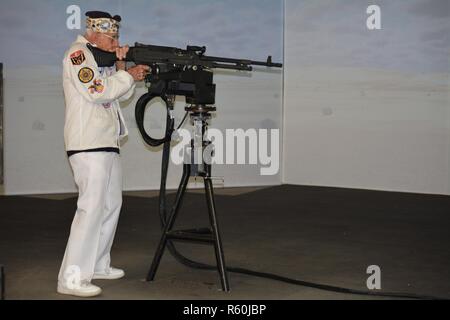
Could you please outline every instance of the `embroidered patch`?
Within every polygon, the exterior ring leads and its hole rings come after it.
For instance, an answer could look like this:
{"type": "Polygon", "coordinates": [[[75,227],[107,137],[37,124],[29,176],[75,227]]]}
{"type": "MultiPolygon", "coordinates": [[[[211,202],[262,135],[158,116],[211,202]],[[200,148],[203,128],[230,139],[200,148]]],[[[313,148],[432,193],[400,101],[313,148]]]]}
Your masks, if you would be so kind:
{"type": "Polygon", "coordinates": [[[93,85],[91,85],[88,89],[91,94],[95,93],[102,93],[104,89],[104,86],[102,84],[102,80],[98,79],[96,79],[93,81],[93,85]]]}
{"type": "Polygon", "coordinates": [[[87,83],[91,81],[93,79],[94,75],[94,73],[92,69],[87,67],[85,67],[79,70],[78,76],[79,80],[83,83],[87,83]]]}
{"type": "Polygon", "coordinates": [[[71,59],[73,65],[80,65],[85,61],[85,57],[83,52],[82,50],[78,50],[70,55],[70,59],[71,59]]]}

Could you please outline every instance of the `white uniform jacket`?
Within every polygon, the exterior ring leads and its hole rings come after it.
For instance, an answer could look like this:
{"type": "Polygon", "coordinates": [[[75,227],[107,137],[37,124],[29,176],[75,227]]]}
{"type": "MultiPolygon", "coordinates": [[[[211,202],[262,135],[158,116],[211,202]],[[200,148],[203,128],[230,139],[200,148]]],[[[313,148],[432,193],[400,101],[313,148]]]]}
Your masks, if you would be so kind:
{"type": "Polygon", "coordinates": [[[67,151],[77,151],[101,148],[120,148],[120,139],[128,134],[120,107],[119,102],[130,98],[135,88],[134,81],[131,75],[124,70],[115,71],[115,67],[105,67],[99,68],[92,54],[86,45],[88,41],[81,34],[65,54],[63,61],[63,84],[66,108],[64,132],[65,147],[67,151]]]}

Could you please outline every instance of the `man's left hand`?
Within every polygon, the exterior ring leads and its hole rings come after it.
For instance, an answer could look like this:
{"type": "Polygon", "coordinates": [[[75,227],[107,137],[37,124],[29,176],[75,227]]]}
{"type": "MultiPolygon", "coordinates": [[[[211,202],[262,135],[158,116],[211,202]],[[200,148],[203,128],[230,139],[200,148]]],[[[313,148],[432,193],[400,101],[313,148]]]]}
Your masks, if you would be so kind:
{"type": "Polygon", "coordinates": [[[129,46],[127,45],[125,46],[116,48],[115,50],[116,54],[118,60],[122,60],[126,58],[126,55],[129,50],[129,46]]]}
{"type": "Polygon", "coordinates": [[[121,60],[125,58],[127,53],[129,50],[129,46],[127,45],[123,47],[119,47],[115,49],[116,56],[119,61],[118,62],[117,60],[116,65],[117,70],[126,70],[126,62],[124,61],[120,61],[121,60]]]}

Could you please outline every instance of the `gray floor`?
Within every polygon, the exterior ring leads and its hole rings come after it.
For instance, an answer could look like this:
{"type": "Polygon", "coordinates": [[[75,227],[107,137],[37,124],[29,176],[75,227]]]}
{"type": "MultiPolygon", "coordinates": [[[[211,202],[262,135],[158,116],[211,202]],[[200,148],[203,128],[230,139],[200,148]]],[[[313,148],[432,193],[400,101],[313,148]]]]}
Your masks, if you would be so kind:
{"type": "MultiPolygon", "coordinates": [[[[425,294],[450,298],[450,197],[441,196],[285,185],[261,189],[218,190],[216,199],[227,264],[314,282],[365,290],[367,277],[366,268],[370,265],[380,265],[382,275],[381,280],[383,291],[425,294]]],[[[94,281],[104,289],[100,299],[375,299],[371,297],[335,293],[238,274],[230,273],[231,293],[221,292],[217,272],[189,269],[179,264],[166,251],[154,283],[143,282],[160,236],[156,192],[126,194],[115,243],[112,251],[113,265],[126,269],[126,278],[113,281],[94,281]]],[[[0,197],[0,261],[6,268],[6,299],[73,299],[56,293],[56,277],[64,250],[76,203],[75,195],[57,195],[33,197],[0,197]]],[[[198,192],[189,192],[186,197],[177,227],[182,228],[206,226],[207,216],[204,195],[198,192]]],[[[214,262],[212,247],[182,243],[177,248],[191,258],[205,262],[214,262]]]]}

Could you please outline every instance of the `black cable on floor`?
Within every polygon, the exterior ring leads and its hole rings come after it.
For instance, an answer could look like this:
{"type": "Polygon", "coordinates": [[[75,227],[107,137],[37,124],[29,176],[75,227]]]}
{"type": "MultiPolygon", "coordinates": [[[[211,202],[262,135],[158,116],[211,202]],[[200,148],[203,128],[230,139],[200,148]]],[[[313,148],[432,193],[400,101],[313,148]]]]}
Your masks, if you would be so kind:
{"type": "MultiPolygon", "coordinates": [[[[170,148],[171,136],[174,130],[174,122],[169,115],[169,108],[166,99],[167,117],[166,130],[164,139],[153,139],[146,134],[143,124],[144,115],[146,106],[153,96],[149,95],[139,100],[136,106],[136,119],[138,123],[138,127],[143,137],[150,145],[155,146],[163,144],[163,148],[159,205],[160,220],[163,230],[167,219],[166,185],[170,154],[170,148]]],[[[306,287],[333,292],[349,294],[410,299],[435,300],[448,300],[448,298],[443,298],[434,296],[395,292],[366,291],[340,287],[299,280],[264,272],[259,272],[242,268],[233,267],[229,267],[225,269],[229,272],[244,274],[306,287]]],[[[167,245],[168,250],[176,260],[182,264],[192,268],[210,270],[216,270],[218,267],[194,261],[182,255],[175,247],[172,241],[168,240],[167,245]]],[[[182,126],[188,114],[187,112],[177,129],[182,126]]]]}
{"type": "MultiPolygon", "coordinates": [[[[339,293],[360,295],[385,297],[414,299],[431,300],[444,300],[444,298],[426,295],[421,295],[405,293],[390,292],[370,291],[359,290],[310,282],[286,277],[270,273],[263,272],[259,272],[247,269],[236,267],[228,267],[225,269],[229,272],[244,274],[268,279],[311,288],[339,293]]],[[[178,251],[172,241],[168,240],[167,247],[169,251],[176,260],[182,264],[191,268],[211,270],[217,270],[216,266],[200,263],[187,258],[178,251]]],[[[162,230],[163,229],[167,220],[166,201],[166,183],[165,182],[161,183],[160,198],[160,218],[162,230]]],[[[166,142],[164,146],[163,155],[162,178],[167,179],[168,161],[169,156],[170,142],[166,142]]]]}
{"type": "Polygon", "coordinates": [[[384,292],[376,291],[369,291],[359,290],[328,285],[315,283],[306,281],[289,278],[273,274],[272,273],[258,272],[251,270],[240,268],[227,268],[227,270],[231,272],[245,274],[249,275],[283,282],[296,285],[334,292],[349,294],[376,296],[386,297],[401,298],[417,299],[428,300],[447,300],[449,299],[434,296],[413,294],[411,293],[384,292]]]}

